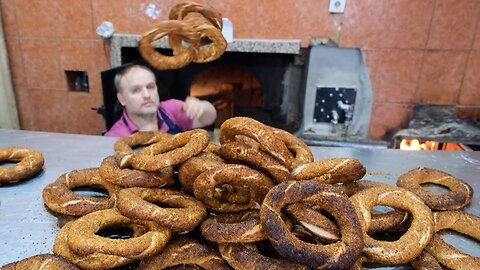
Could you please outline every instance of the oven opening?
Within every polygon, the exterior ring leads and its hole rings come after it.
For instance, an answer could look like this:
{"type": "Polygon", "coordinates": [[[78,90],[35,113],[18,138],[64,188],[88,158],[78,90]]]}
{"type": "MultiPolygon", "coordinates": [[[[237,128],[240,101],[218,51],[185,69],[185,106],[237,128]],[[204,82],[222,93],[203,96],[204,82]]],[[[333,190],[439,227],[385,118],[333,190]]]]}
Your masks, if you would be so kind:
{"type": "Polygon", "coordinates": [[[472,147],[466,144],[461,143],[457,142],[441,142],[429,140],[411,139],[402,139],[399,144],[397,148],[401,150],[411,151],[432,150],[458,151],[473,151],[472,147]]]}

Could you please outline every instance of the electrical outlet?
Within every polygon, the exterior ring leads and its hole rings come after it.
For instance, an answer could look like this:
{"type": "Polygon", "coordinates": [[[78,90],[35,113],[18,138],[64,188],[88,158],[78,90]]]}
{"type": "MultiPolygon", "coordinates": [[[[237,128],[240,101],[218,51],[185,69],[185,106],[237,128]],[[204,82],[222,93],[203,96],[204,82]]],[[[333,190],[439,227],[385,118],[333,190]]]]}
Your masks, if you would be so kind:
{"type": "Polygon", "coordinates": [[[344,13],[346,2],[346,0],[330,0],[329,12],[332,13],[344,13]]]}

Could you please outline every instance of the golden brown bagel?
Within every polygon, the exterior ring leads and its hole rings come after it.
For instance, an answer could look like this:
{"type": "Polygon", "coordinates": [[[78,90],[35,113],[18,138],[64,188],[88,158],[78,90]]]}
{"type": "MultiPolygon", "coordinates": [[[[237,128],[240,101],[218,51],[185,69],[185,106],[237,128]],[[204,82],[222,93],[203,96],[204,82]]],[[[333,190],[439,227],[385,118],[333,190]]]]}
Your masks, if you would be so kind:
{"type": "Polygon", "coordinates": [[[471,202],[473,195],[473,189],[465,182],[449,174],[438,170],[427,168],[417,168],[400,176],[397,181],[397,186],[402,187],[412,192],[421,198],[425,203],[428,206],[433,210],[457,210],[465,208],[471,202]],[[435,194],[424,188],[420,184],[431,183],[447,187],[450,191],[443,194],[435,194]]]}
{"type": "Polygon", "coordinates": [[[26,179],[38,173],[42,168],[44,164],[44,157],[40,152],[26,148],[22,147],[0,147],[0,164],[4,162],[16,162],[15,166],[0,166],[0,185],[2,184],[15,183],[26,179]]]}
{"type": "Polygon", "coordinates": [[[350,197],[359,218],[365,243],[365,247],[363,253],[370,261],[388,264],[399,264],[406,263],[417,257],[428,244],[433,234],[433,218],[431,210],[414,194],[402,188],[390,186],[380,186],[364,190],[357,193],[350,197]],[[388,206],[408,211],[412,217],[412,222],[410,227],[397,241],[382,241],[374,239],[367,234],[371,221],[371,208],[377,205],[388,206]]]}
{"type": "Polygon", "coordinates": [[[53,211],[66,215],[81,216],[93,212],[114,207],[117,193],[121,188],[104,180],[100,176],[98,168],[88,168],[90,169],[75,170],[62,175],[54,182],[45,187],[42,194],[43,199],[46,206],[53,211]],[[99,197],[85,196],[74,193],[72,189],[81,186],[99,186],[104,188],[108,193],[108,197],[99,197]]]}
{"type": "Polygon", "coordinates": [[[156,68],[161,70],[178,69],[183,67],[191,63],[195,57],[198,51],[200,42],[200,35],[194,27],[184,21],[172,20],[159,21],[152,29],[145,32],[140,39],[138,48],[141,55],[149,64],[156,68]],[[163,55],[151,46],[153,42],[166,36],[172,33],[174,33],[183,39],[188,41],[189,45],[182,53],[172,56],[163,55]]]}
{"type": "Polygon", "coordinates": [[[480,218],[469,213],[458,211],[448,211],[444,212],[434,212],[435,228],[436,233],[426,248],[427,252],[433,255],[438,262],[452,269],[480,269],[480,258],[471,256],[462,252],[445,242],[438,233],[443,230],[448,229],[456,231],[471,237],[480,242],[480,218]]]}

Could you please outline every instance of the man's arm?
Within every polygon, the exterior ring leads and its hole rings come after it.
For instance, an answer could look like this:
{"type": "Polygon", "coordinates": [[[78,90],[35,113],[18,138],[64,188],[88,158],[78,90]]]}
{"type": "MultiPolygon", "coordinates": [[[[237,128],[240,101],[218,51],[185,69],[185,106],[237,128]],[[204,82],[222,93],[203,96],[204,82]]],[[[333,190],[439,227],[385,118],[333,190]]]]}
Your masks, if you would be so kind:
{"type": "Polygon", "coordinates": [[[197,97],[190,96],[185,99],[182,109],[184,110],[188,117],[192,119],[192,128],[199,128],[207,126],[212,124],[216,121],[217,113],[215,107],[211,103],[207,101],[199,100],[197,97]]]}

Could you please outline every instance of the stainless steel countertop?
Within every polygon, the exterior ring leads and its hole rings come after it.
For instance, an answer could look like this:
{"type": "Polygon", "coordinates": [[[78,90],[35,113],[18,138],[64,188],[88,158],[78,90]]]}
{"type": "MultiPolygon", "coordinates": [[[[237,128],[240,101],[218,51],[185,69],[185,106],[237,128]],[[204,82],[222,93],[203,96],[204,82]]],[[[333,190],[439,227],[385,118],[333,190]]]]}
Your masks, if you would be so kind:
{"type": "MultiPolygon", "coordinates": [[[[102,158],[114,154],[113,145],[116,139],[107,137],[0,129],[0,147],[15,146],[21,146],[40,151],[45,156],[45,164],[42,172],[31,179],[14,185],[0,186],[0,266],[7,263],[42,253],[52,253],[53,241],[58,231],[57,218],[48,212],[43,204],[42,195],[43,188],[61,175],[72,170],[100,166],[102,158]]],[[[472,204],[464,211],[480,216],[480,152],[421,151],[412,152],[389,149],[365,149],[345,148],[311,147],[315,160],[319,160],[339,157],[350,157],[359,159],[368,171],[364,179],[387,183],[394,185],[398,176],[417,167],[429,167],[447,172],[469,183],[475,191],[472,204]]],[[[479,256],[480,252],[478,243],[463,239],[453,239],[451,243],[459,242],[471,255],[479,256]]]]}

